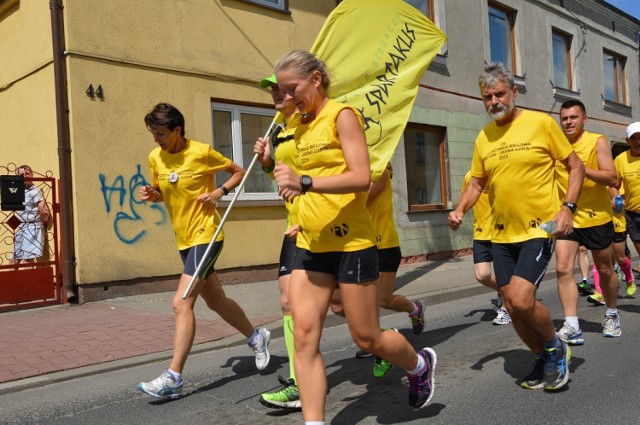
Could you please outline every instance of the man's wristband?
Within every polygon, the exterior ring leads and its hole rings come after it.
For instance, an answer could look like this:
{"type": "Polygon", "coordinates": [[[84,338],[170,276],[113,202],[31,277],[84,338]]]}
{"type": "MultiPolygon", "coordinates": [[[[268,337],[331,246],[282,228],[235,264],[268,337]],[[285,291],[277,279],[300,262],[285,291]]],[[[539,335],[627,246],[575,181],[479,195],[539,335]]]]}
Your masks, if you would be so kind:
{"type": "Polygon", "coordinates": [[[225,184],[221,185],[220,184],[219,189],[220,189],[224,192],[223,193],[225,196],[229,194],[229,190],[223,185],[225,184]]]}
{"type": "Polygon", "coordinates": [[[565,202],[561,205],[565,206],[571,210],[572,214],[575,214],[577,210],[577,204],[569,202],[565,202]]]}
{"type": "Polygon", "coordinates": [[[275,161],[273,161],[272,165],[270,167],[266,168],[263,166],[262,168],[264,172],[268,174],[273,172],[273,171],[275,168],[275,161]]]}

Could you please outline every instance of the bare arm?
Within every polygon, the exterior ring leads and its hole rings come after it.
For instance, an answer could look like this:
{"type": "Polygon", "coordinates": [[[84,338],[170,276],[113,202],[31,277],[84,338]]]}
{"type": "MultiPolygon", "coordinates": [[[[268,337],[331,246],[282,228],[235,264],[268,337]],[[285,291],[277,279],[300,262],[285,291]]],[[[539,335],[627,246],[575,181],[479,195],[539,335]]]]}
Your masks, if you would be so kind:
{"type": "Polygon", "coordinates": [[[385,169],[379,179],[371,184],[368,193],[367,202],[367,206],[371,204],[376,197],[382,192],[390,180],[390,173],[388,169],[385,169]]]}
{"type": "MultiPolygon", "coordinates": [[[[344,109],[339,114],[336,121],[338,134],[347,168],[345,172],[337,175],[329,176],[314,177],[310,191],[320,193],[328,193],[341,194],[367,191],[371,182],[369,156],[364,133],[353,111],[349,109],[344,109]]],[[[274,174],[277,183],[280,188],[280,194],[287,199],[287,193],[300,193],[301,187],[298,175],[286,165],[279,162],[276,166],[274,174]]]]}
{"type": "Polygon", "coordinates": [[[462,220],[464,215],[477,201],[485,187],[488,178],[486,177],[480,179],[472,176],[461,196],[457,205],[454,210],[449,213],[448,220],[448,224],[453,230],[457,230],[463,222],[462,220]]]}
{"type": "MultiPolygon", "coordinates": [[[[569,176],[568,181],[568,186],[566,196],[564,202],[577,203],[583,184],[585,174],[584,165],[576,153],[572,152],[567,158],[561,161],[568,171],[569,176]]],[[[559,236],[566,236],[573,230],[573,215],[571,210],[567,207],[563,206],[553,219],[557,224],[557,230],[555,234],[559,236]]]]}
{"type": "MultiPolygon", "coordinates": [[[[242,167],[232,161],[228,168],[224,170],[226,172],[232,175],[224,184],[224,186],[229,192],[240,184],[246,172],[242,167]]],[[[224,191],[220,186],[211,192],[204,193],[198,196],[197,200],[208,205],[215,205],[218,199],[225,195],[224,191]]]]}
{"type": "Polygon", "coordinates": [[[598,170],[590,169],[592,168],[585,167],[585,176],[596,183],[607,186],[617,186],[617,175],[613,159],[609,145],[605,138],[599,138],[596,147],[596,151],[598,166],[598,170]]]}
{"type": "Polygon", "coordinates": [[[49,220],[50,216],[50,212],[45,200],[41,200],[37,205],[37,206],[42,224],[46,224],[49,220]]]}

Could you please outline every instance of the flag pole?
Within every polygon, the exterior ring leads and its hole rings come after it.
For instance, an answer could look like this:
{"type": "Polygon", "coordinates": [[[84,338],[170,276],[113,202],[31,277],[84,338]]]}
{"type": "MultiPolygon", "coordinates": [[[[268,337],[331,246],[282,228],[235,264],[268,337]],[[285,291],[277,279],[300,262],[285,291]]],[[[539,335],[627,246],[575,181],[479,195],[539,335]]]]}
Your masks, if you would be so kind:
{"type": "MultiPolygon", "coordinates": [[[[205,259],[208,257],[223,226],[226,221],[227,217],[230,212],[254,166],[258,158],[258,154],[255,154],[241,182],[235,189],[234,195],[223,216],[218,227],[217,228],[196,270],[182,296],[182,299],[186,299],[189,295],[196,281],[203,270],[205,265],[205,259]]],[[[264,137],[266,139],[271,132],[277,120],[278,114],[272,121],[264,137]]]]}

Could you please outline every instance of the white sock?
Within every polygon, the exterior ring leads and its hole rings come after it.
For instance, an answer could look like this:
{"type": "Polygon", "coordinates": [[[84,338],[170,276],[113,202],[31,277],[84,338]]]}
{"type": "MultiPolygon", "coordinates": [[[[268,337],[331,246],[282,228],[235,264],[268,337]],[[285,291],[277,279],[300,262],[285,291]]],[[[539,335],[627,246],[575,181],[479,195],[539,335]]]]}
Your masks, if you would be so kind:
{"type": "Polygon", "coordinates": [[[571,328],[575,330],[580,330],[578,318],[577,316],[566,316],[565,319],[565,321],[569,324],[571,328]]]}
{"type": "Polygon", "coordinates": [[[325,421],[305,421],[304,424],[307,425],[325,425],[325,421]]]}
{"type": "Polygon", "coordinates": [[[415,369],[411,371],[407,370],[408,374],[414,376],[419,374],[423,372],[426,366],[426,362],[422,356],[418,355],[418,361],[417,365],[415,369]]]}
{"type": "Polygon", "coordinates": [[[182,374],[174,371],[170,369],[166,369],[173,378],[175,382],[180,382],[182,374]]]}
{"type": "Polygon", "coordinates": [[[618,316],[618,312],[617,308],[611,309],[612,308],[607,308],[605,315],[606,316],[612,317],[616,317],[618,316]]]}

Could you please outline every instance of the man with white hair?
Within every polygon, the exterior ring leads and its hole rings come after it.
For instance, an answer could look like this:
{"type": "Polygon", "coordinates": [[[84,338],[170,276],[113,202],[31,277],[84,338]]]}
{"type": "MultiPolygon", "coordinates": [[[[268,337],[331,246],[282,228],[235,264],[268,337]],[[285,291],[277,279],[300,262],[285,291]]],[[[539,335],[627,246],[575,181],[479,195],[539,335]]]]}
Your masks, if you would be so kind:
{"type": "Polygon", "coordinates": [[[555,223],[555,235],[564,236],[572,230],[572,218],[584,179],[584,166],[555,121],[547,114],[523,110],[514,106],[518,91],[514,81],[513,74],[500,63],[490,63],[479,79],[480,92],[486,111],[493,120],[477,136],[471,167],[471,178],[456,207],[449,215],[449,225],[455,230],[460,226],[464,214],[475,204],[487,182],[491,181],[489,192],[492,216],[491,249],[498,288],[516,331],[535,356],[533,371],[520,382],[523,389],[543,388],[548,391],[554,391],[565,386],[569,378],[568,363],[572,354],[569,346],[557,337],[549,311],[535,296],[554,250],[555,238],[540,228],[542,222],[551,221],[555,223]],[[568,186],[563,205],[559,200],[554,189],[554,165],[556,160],[561,161],[569,172],[568,186]]]}

